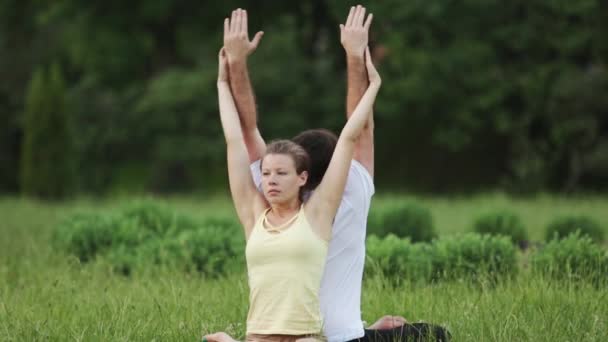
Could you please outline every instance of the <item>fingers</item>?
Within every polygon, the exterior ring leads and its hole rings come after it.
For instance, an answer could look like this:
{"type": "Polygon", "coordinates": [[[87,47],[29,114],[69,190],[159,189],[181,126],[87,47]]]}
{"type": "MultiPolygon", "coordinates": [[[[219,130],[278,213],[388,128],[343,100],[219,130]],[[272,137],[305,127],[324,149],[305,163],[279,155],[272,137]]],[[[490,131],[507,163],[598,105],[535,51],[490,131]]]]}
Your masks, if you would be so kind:
{"type": "Polygon", "coordinates": [[[366,22],[365,20],[364,29],[368,32],[371,25],[373,17],[373,15],[371,12],[368,16],[366,22]]]}
{"type": "Polygon", "coordinates": [[[236,25],[235,32],[238,33],[242,32],[242,11],[239,7],[239,9],[237,9],[236,20],[236,25]]]}
{"type": "Polygon", "coordinates": [[[396,323],[397,322],[402,324],[402,325],[407,323],[407,321],[404,317],[400,316],[395,316],[396,323]]]}
{"type": "Polygon", "coordinates": [[[366,8],[360,5],[355,6],[351,7],[350,11],[347,18],[346,22],[343,26],[347,28],[352,27],[363,27],[367,29],[371,26],[371,22],[373,17],[370,13],[367,18],[365,18],[366,12],[366,8]]]}
{"type": "Polygon", "coordinates": [[[230,22],[228,18],[225,18],[224,23],[224,40],[227,37],[230,31],[230,22]]]}
{"type": "Polygon", "coordinates": [[[246,10],[242,10],[241,13],[242,20],[241,25],[241,32],[247,34],[248,36],[248,18],[246,10]]]}
{"type": "Polygon", "coordinates": [[[265,32],[261,31],[257,33],[256,34],[253,39],[251,43],[254,49],[257,48],[258,45],[264,33],[265,32]]]}
{"type": "Polygon", "coordinates": [[[230,21],[230,33],[235,33],[236,31],[236,24],[237,10],[233,10],[232,13],[230,21]]]}
{"type": "Polygon", "coordinates": [[[355,10],[356,10],[354,6],[350,9],[345,25],[347,27],[351,26],[355,15],[355,10]]]}
{"type": "Polygon", "coordinates": [[[363,25],[363,21],[365,17],[365,15],[366,9],[363,7],[359,5],[358,8],[358,14],[357,16],[355,25],[358,27],[360,27],[363,25]]]}

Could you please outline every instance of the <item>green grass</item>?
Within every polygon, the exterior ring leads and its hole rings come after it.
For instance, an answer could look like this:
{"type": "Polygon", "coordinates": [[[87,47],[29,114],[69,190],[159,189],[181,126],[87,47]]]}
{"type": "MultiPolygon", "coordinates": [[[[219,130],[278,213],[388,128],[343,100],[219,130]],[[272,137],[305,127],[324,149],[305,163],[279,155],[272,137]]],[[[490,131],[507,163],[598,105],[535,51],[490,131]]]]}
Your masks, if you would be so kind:
{"type": "MultiPolygon", "coordinates": [[[[10,198],[0,199],[0,341],[124,341],[128,340],[167,341],[198,340],[202,332],[223,330],[240,337],[244,336],[248,293],[245,274],[239,274],[217,280],[204,279],[196,275],[177,273],[167,269],[150,269],[127,278],[113,274],[104,259],[84,266],[75,258],[54,250],[50,244],[52,229],[59,220],[75,212],[85,210],[114,210],[129,200],[123,199],[98,201],[82,200],[61,204],[51,204],[10,198]]],[[[602,341],[606,339],[608,328],[608,290],[584,284],[558,283],[532,275],[524,270],[518,277],[494,287],[476,286],[458,282],[433,285],[394,284],[383,277],[365,278],[362,308],[364,320],[370,323],[384,314],[400,314],[412,321],[424,320],[448,326],[457,341],[602,341]]],[[[531,199],[512,200],[502,195],[487,195],[468,198],[417,198],[432,210],[439,235],[467,231],[476,216],[490,209],[507,208],[519,214],[533,239],[542,240],[545,224],[558,215],[566,213],[587,214],[608,228],[608,199],[600,197],[571,199],[547,196],[531,199]]],[[[221,196],[213,199],[175,198],[162,201],[174,208],[198,219],[210,214],[233,214],[229,199],[221,196]]],[[[405,199],[388,196],[375,198],[375,205],[383,205],[391,201],[405,199]]]]}

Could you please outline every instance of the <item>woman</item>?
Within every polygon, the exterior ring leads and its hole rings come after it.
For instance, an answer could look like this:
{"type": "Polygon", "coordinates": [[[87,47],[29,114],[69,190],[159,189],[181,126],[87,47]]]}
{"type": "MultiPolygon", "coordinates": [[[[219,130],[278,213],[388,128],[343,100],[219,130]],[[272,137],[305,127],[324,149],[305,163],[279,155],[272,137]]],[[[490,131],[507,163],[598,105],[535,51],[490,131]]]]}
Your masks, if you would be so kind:
{"type": "Polygon", "coordinates": [[[233,201],[247,241],[246,254],[250,292],[250,306],[247,321],[247,340],[287,340],[320,339],[322,328],[318,294],[333,220],[340,203],[357,139],[371,115],[372,108],[381,80],[366,50],[366,63],[370,85],[340,135],[328,168],[321,182],[305,204],[302,200],[302,190],[308,178],[308,156],[300,146],[285,139],[270,144],[261,162],[262,180],[262,193],[258,192],[250,173],[248,155],[236,109],[229,85],[226,54],[221,49],[219,58],[218,89],[221,122],[226,141],[230,189],[233,201]]]}

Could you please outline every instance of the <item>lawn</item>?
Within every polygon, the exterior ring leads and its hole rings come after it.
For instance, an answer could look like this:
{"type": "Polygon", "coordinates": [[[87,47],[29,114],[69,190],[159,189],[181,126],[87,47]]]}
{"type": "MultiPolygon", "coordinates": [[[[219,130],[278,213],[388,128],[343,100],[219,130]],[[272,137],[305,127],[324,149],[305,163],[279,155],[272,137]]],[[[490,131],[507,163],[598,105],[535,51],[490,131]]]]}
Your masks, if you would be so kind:
{"type": "MultiPolygon", "coordinates": [[[[112,211],[128,203],[129,199],[81,200],[58,204],[52,204],[14,198],[2,198],[0,202],[0,341],[124,341],[128,340],[171,341],[198,340],[202,332],[224,330],[242,339],[244,334],[248,292],[245,274],[234,274],[218,279],[206,279],[196,274],[187,274],[168,269],[149,268],[127,277],[115,274],[106,260],[100,259],[84,265],[76,258],[54,249],[51,243],[52,231],[59,221],[77,211],[112,211]]],[[[524,269],[517,277],[494,286],[461,282],[430,284],[395,283],[382,276],[365,277],[362,303],[363,319],[370,323],[383,314],[400,314],[412,321],[424,320],[448,326],[457,341],[602,341],[608,339],[608,290],[584,283],[558,282],[531,274],[524,269]]],[[[539,241],[544,237],[544,228],[549,221],[562,214],[585,214],[608,227],[608,198],[600,196],[573,198],[544,195],[531,199],[512,199],[500,193],[457,198],[376,196],[373,206],[380,206],[397,201],[416,201],[431,210],[439,236],[466,232],[477,215],[496,209],[508,209],[518,214],[528,229],[531,239],[539,241]]],[[[225,196],[210,198],[181,197],[157,200],[198,220],[213,214],[233,215],[231,204],[225,196]]]]}

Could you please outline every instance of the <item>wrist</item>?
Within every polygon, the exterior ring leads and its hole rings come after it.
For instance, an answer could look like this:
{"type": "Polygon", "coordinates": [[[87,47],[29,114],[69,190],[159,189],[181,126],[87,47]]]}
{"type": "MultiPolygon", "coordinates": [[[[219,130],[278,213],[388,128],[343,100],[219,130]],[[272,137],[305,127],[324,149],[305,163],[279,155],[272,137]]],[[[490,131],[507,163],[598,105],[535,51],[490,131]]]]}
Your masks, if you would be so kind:
{"type": "Polygon", "coordinates": [[[228,57],[228,63],[230,67],[235,67],[246,66],[247,62],[247,57],[228,57]]]}
{"type": "Polygon", "coordinates": [[[363,53],[359,54],[355,53],[348,53],[347,51],[346,55],[347,63],[352,64],[364,64],[364,55],[363,53]]]}

